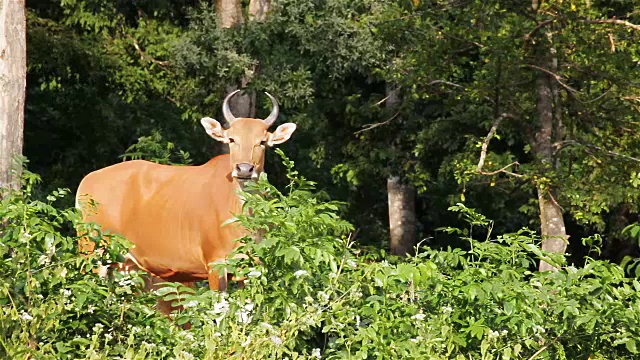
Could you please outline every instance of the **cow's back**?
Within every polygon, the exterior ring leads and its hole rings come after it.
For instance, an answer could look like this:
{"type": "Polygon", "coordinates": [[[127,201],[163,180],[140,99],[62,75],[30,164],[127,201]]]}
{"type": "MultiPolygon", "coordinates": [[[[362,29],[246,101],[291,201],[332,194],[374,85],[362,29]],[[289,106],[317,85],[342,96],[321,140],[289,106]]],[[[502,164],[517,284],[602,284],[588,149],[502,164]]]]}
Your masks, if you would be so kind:
{"type": "Polygon", "coordinates": [[[92,172],[83,178],[78,187],[76,198],[76,206],[82,210],[84,221],[93,221],[113,231],[120,227],[125,214],[120,210],[127,207],[127,198],[131,198],[140,193],[139,189],[140,173],[144,172],[150,163],[140,160],[135,160],[117,164],[92,172]],[[108,206],[99,206],[102,204],[108,204],[108,206]]]}

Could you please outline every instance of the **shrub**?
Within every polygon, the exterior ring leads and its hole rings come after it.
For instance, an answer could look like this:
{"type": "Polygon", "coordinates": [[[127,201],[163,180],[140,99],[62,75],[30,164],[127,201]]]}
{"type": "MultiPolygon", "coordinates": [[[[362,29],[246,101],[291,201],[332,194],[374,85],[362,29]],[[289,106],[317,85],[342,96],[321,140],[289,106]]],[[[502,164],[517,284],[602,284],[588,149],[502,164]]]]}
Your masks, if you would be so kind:
{"type": "MultiPolygon", "coordinates": [[[[589,258],[581,269],[565,264],[565,258],[541,252],[538,238],[529,229],[480,240],[468,237],[465,229],[445,229],[469,242],[469,249],[423,250],[410,259],[390,258],[380,260],[356,248],[352,226],[338,216],[341,205],[314,191],[314,184],[296,173],[292,162],[281,153],[291,181],[282,193],[263,177],[241,194],[251,215],[238,215],[235,219],[261,238],[246,237],[237,252],[249,256],[218,265],[247,278],[245,288],[230,287],[228,294],[168,283],[156,293],[182,307],[168,319],[154,313],[150,296],[137,296],[139,278],[129,275],[103,279],[89,271],[96,262],[115,261],[125,250],[122,240],[111,238],[102,255],[78,256],[75,236],[63,235],[73,226],[80,226],[75,210],[57,210],[50,204],[29,200],[28,188],[3,200],[0,209],[7,225],[3,228],[0,273],[6,281],[1,294],[2,355],[12,358],[29,353],[35,358],[53,358],[292,359],[588,359],[630,359],[636,357],[640,326],[640,282],[625,277],[620,266],[589,258]],[[561,267],[558,272],[540,273],[532,271],[540,257],[561,267]],[[189,322],[189,330],[177,326],[189,322]]],[[[469,222],[470,226],[490,228],[490,221],[461,204],[450,208],[469,222]]],[[[52,194],[51,202],[64,192],[52,194]]]]}
{"type": "Polygon", "coordinates": [[[178,341],[171,341],[173,329],[165,318],[157,315],[150,307],[153,303],[151,297],[138,294],[141,280],[136,274],[122,275],[112,279],[103,279],[91,271],[99,264],[107,264],[121,259],[126,250],[124,240],[105,234],[108,241],[98,242],[102,235],[99,228],[90,224],[81,224],[76,209],[59,210],[54,207],[55,201],[68,195],[68,190],[54,191],[44,202],[30,198],[33,185],[40,179],[25,170],[22,190],[9,192],[0,202],[0,217],[2,221],[0,234],[0,358],[14,359],[21,358],[53,359],[108,358],[141,351],[141,343],[145,341],[152,345],[158,341],[159,347],[146,352],[154,358],[164,357],[178,341]],[[88,240],[98,243],[97,251],[87,256],[79,256],[75,227],[90,235],[88,240]]]}

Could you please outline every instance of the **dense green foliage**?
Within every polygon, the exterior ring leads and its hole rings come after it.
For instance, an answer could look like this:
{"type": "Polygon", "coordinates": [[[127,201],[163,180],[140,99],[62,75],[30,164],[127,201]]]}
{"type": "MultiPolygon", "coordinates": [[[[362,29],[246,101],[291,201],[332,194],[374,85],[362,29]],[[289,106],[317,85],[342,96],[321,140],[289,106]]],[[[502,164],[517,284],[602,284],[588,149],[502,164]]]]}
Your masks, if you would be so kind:
{"type": "Polygon", "coordinates": [[[640,5],[635,0],[552,1],[515,2],[508,0],[359,0],[275,1],[266,19],[221,30],[213,1],[151,0],[121,1],[83,0],[28,0],[28,75],[24,150],[34,174],[26,172],[23,188],[0,199],[0,358],[136,359],[245,358],[624,359],[637,357],[640,326],[640,271],[640,207],[640,5]],[[219,265],[248,278],[246,287],[223,294],[168,283],[158,294],[184,307],[168,319],[155,313],[153,295],[140,292],[143,280],[139,274],[115,274],[104,280],[91,269],[120,260],[127,248],[126,240],[111,236],[93,255],[78,254],[75,228],[86,229],[98,243],[100,229],[80,222],[71,194],[86,173],[122,160],[145,159],[165,164],[201,164],[224,150],[207,137],[197,121],[205,115],[221,119],[221,103],[230,86],[249,79],[247,90],[258,94],[257,116],[266,116],[271,106],[261,92],[268,91],[282,104],[279,122],[296,122],[299,128],[283,149],[312,183],[299,175],[290,161],[267,153],[268,183],[264,177],[243,195],[254,216],[235,219],[266,238],[258,244],[248,238],[240,251],[254,257],[219,265]],[[417,211],[420,245],[415,258],[389,258],[386,178],[395,174],[418,190],[417,211]],[[565,218],[570,242],[568,257],[540,252],[538,190],[552,189],[565,218]],[[549,140],[551,162],[539,156],[540,78],[545,78],[553,96],[553,131],[549,140]],[[534,271],[541,257],[561,267],[559,272],[541,274],[534,271]],[[384,106],[391,90],[400,101],[396,109],[384,106]],[[483,168],[478,169],[483,143],[487,148],[483,168]]]}
{"type": "Polygon", "coordinates": [[[461,204],[450,208],[469,225],[464,229],[446,229],[470,245],[471,250],[425,250],[407,261],[384,260],[356,249],[350,235],[354,228],[336,214],[343,204],[329,201],[293,169],[293,163],[285,158],[289,181],[285,191],[280,192],[263,178],[243,195],[254,214],[235,219],[256,233],[269,228],[260,244],[247,237],[239,251],[262,259],[258,265],[252,258],[235,260],[223,265],[247,277],[246,287],[221,293],[169,284],[156,293],[184,308],[167,319],[154,311],[149,296],[139,296],[141,282],[137,274],[115,274],[103,280],[89,270],[98,262],[113,262],[126,251],[122,241],[112,237],[102,255],[82,256],[76,251],[76,236],[66,235],[73,226],[89,226],[77,223],[76,209],[56,210],[51,204],[67,192],[58,190],[47,202],[34,201],[29,194],[32,181],[0,202],[0,213],[9,223],[2,234],[0,274],[4,280],[0,294],[1,356],[8,358],[40,358],[141,359],[314,358],[507,359],[537,358],[574,359],[632,359],[638,352],[636,341],[640,335],[640,282],[625,277],[622,268],[609,262],[589,259],[582,269],[567,265],[563,256],[540,253],[535,235],[529,230],[477,239],[464,235],[492,225],[490,220],[461,204]],[[541,273],[529,271],[540,256],[563,267],[557,273],[541,273]],[[192,325],[186,330],[177,325],[188,322],[192,325]]]}
{"type": "MultiPolygon", "coordinates": [[[[29,72],[25,151],[35,171],[44,177],[47,190],[65,186],[73,189],[86,172],[114,163],[138,140],[165,148],[167,141],[190,154],[192,163],[203,163],[220,150],[211,146],[196,124],[201,116],[217,116],[228,85],[249,78],[248,91],[272,92],[283,106],[280,121],[295,121],[300,128],[285,148],[303,171],[317,179],[320,188],[348,203],[346,216],[360,229],[360,243],[386,247],[386,176],[397,174],[420,190],[417,213],[420,224],[420,236],[436,246],[446,246],[452,239],[434,230],[457,221],[445,208],[461,201],[496,219],[495,228],[505,232],[538,225],[536,188],[552,186],[564,211],[569,234],[577,238],[597,232],[604,234],[604,256],[618,260],[636,250],[619,232],[636,218],[639,193],[637,141],[639,53],[638,8],[634,1],[544,2],[536,11],[526,2],[515,4],[502,0],[420,1],[323,0],[314,2],[276,1],[265,22],[248,21],[231,29],[218,28],[214,4],[200,1],[173,1],[105,2],[92,0],[56,1],[28,2],[29,72]],[[536,113],[536,77],[552,72],[557,90],[554,166],[541,162],[531,150],[539,123],[536,113]],[[488,149],[483,175],[476,171],[481,144],[492,124],[505,115],[488,149]],[[396,114],[383,106],[389,86],[397,91],[401,102],[396,114]],[[557,68],[545,65],[550,48],[556,54],[557,68]],[[508,165],[520,178],[498,170],[508,165]]],[[[268,169],[275,184],[284,182],[284,173],[270,155],[268,169]]],[[[574,240],[570,249],[577,262],[586,249],[574,240]]],[[[258,116],[268,113],[268,99],[258,96],[258,116]]]]}
{"type": "Polygon", "coordinates": [[[10,359],[23,358],[56,359],[94,358],[139,351],[140,342],[164,336],[167,347],[178,346],[172,335],[175,331],[167,319],[160,317],[148,306],[154,302],[150,296],[140,296],[139,289],[142,281],[138,276],[122,275],[107,282],[92,271],[99,264],[109,264],[121,260],[126,250],[126,241],[107,235],[108,242],[100,242],[101,233],[95,225],[78,223],[79,215],[76,209],[57,209],[54,204],[69,194],[68,190],[56,190],[43,201],[33,199],[31,192],[39,176],[26,172],[22,189],[5,196],[0,203],[0,215],[4,223],[0,236],[0,276],[3,280],[0,289],[0,357],[10,359]],[[78,254],[78,239],[72,234],[77,226],[78,231],[94,234],[89,238],[98,244],[97,251],[89,256],[78,254]],[[108,336],[102,333],[106,326],[110,330],[108,336]]]}

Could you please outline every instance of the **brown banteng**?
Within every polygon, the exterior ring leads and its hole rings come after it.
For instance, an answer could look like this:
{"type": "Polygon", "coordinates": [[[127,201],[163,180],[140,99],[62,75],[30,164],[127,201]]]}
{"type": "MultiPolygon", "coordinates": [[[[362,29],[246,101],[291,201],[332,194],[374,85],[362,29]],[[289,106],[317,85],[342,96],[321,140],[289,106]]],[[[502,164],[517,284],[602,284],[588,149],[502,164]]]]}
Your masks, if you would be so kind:
{"type": "MultiPolygon", "coordinates": [[[[269,94],[273,108],[267,119],[235,118],[229,108],[228,100],[239,91],[228,94],[223,103],[223,114],[230,127],[225,130],[218,121],[207,117],[200,120],[206,132],[214,139],[229,145],[229,154],[217,156],[201,166],[172,166],[137,160],[124,162],[95,171],[87,175],[79,185],[76,200],[82,210],[84,221],[92,221],[102,226],[103,230],[122,235],[134,244],[127,256],[130,265],[134,265],[165,281],[175,281],[185,283],[208,279],[211,289],[226,289],[226,277],[211,270],[211,264],[225,260],[238,244],[233,241],[247,232],[238,225],[222,225],[227,220],[242,210],[242,202],[236,192],[246,180],[256,179],[264,169],[266,148],[287,141],[295,130],[297,125],[290,123],[282,124],[272,133],[267,130],[275,122],[279,112],[277,101],[269,94]],[[92,199],[97,205],[94,212],[83,204],[83,199],[92,199]]],[[[93,243],[80,241],[81,251],[93,252],[93,243]]]]}

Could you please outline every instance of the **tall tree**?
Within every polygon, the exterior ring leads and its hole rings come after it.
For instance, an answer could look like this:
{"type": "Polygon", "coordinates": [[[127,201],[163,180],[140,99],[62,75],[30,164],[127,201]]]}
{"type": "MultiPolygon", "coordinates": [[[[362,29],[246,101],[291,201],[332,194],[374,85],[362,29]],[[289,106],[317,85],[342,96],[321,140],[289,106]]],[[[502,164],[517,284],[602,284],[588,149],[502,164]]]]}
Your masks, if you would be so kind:
{"type": "MultiPolygon", "coordinates": [[[[241,25],[245,22],[243,14],[242,4],[242,0],[216,0],[216,11],[218,18],[220,28],[232,28],[241,25]]],[[[256,99],[255,94],[250,94],[242,92],[230,100],[230,105],[235,116],[238,117],[255,117],[255,103],[256,99]]],[[[226,88],[227,93],[231,92],[239,88],[243,89],[247,87],[253,74],[253,69],[245,69],[245,72],[239,81],[239,84],[229,84],[226,88]]],[[[258,6],[255,11],[259,10],[258,6]]]]}
{"type": "Polygon", "coordinates": [[[270,10],[271,6],[271,0],[250,0],[248,12],[249,20],[261,21],[265,21],[267,19],[267,15],[270,10]]]}
{"type": "MultiPolygon", "coordinates": [[[[538,53],[538,69],[548,69],[548,72],[540,71],[535,74],[536,104],[536,113],[538,121],[538,126],[533,138],[528,141],[532,144],[532,151],[538,162],[542,172],[554,172],[558,170],[559,164],[556,159],[553,149],[554,144],[563,140],[563,135],[561,118],[562,114],[557,82],[551,76],[558,73],[558,62],[557,51],[552,43],[552,37],[548,36],[549,41],[540,41],[538,46],[542,48],[538,53]]],[[[562,208],[557,201],[557,188],[555,184],[547,182],[538,182],[536,186],[540,217],[540,225],[543,250],[556,253],[564,254],[567,247],[568,241],[562,208]]],[[[554,270],[557,268],[542,260],[539,266],[540,271],[554,270]]],[[[536,4],[534,11],[538,9],[536,4]]]]}
{"type": "MultiPolygon", "coordinates": [[[[424,47],[417,47],[408,60],[421,56],[423,62],[416,62],[417,71],[410,72],[410,80],[415,84],[416,77],[426,76],[428,85],[438,84],[445,92],[451,113],[447,116],[452,122],[461,116],[481,118],[475,125],[491,128],[484,141],[469,141],[468,150],[482,149],[478,166],[461,158],[454,163],[465,187],[475,181],[499,185],[511,194],[524,190],[533,196],[519,208],[531,215],[538,213],[543,249],[563,254],[567,247],[566,222],[604,230],[606,214],[620,207],[637,211],[638,190],[629,185],[638,169],[638,139],[635,133],[639,130],[637,101],[640,85],[630,80],[638,77],[637,55],[640,32],[637,2],[541,2],[532,9],[530,4],[469,0],[464,7],[443,5],[439,11],[425,13],[448,13],[446,17],[426,17],[444,31],[438,33],[441,43],[436,47],[448,47],[449,52],[439,70],[433,71],[432,61],[424,60],[428,53],[424,47]],[[486,153],[487,145],[498,130],[501,136],[493,151],[486,153]],[[472,23],[475,30],[470,32],[456,24],[472,23]]],[[[432,93],[433,85],[417,88],[432,93]]],[[[547,270],[552,268],[543,262],[539,269],[547,270]]]]}
{"type": "MultiPolygon", "coordinates": [[[[416,239],[415,189],[413,186],[406,181],[408,180],[396,173],[391,173],[387,179],[388,206],[389,210],[390,250],[391,254],[402,256],[411,255],[416,239]]],[[[392,117],[399,116],[400,96],[400,90],[392,85],[386,84],[386,107],[390,110],[389,112],[392,117]]]]}
{"type": "Polygon", "coordinates": [[[19,170],[13,168],[13,161],[16,155],[22,155],[23,143],[24,113],[26,78],[26,27],[25,0],[0,1],[0,188],[6,187],[17,188],[20,183],[18,178],[19,170]]]}

